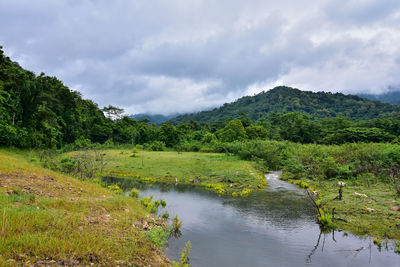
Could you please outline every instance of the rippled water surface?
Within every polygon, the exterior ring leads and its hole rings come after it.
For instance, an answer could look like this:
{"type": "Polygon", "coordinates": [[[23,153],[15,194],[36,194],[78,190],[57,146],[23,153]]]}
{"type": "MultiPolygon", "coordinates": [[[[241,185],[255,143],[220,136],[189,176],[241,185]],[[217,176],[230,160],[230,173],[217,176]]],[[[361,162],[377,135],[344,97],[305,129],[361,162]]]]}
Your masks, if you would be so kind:
{"type": "Polygon", "coordinates": [[[178,239],[171,237],[165,252],[168,257],[173,260],[178,260],[180,252],[188,240],[192,243],[192,249],[190,255],[191,266],[336,266],[400,266],[400,256],[384,249],[380,252],[372,243],[370,238],[363,239],[340,232],[325,234],[321,233],[319,227],[315,221],[314,209],[304,193],[296,187],[292,185],[279,180],[279,171],[266,176],[268,187],[265,191],[253,193],[248,198],[226,198],[217,196],[212,193],[189,186],[177,185],[176,186],[135,184],[132,180],[127,179],[123,180],[111,178],[104,179],[110,183],[119,182],[125,190],[135,187],[141,190],[140,197],[151,195],[156,199],[165,199],[168,205],[162,212],[166,211],[170,213],[170,219],[177,214],[182,222],[182,236],[178,239]]]}

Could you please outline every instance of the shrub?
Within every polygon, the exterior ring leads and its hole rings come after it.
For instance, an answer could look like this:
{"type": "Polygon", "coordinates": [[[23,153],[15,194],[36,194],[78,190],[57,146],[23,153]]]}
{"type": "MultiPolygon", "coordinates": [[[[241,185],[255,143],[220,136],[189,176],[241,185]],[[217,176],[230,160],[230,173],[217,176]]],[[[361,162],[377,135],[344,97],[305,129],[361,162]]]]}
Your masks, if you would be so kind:
{"type": "Polygon", "coordinates": [[[241,193],[240,194],[241,197],[246,197],[251,193],[251,189],[243,189],[241,193]]]}
{"type": "Polygon", "coordinates": [[[166,244],[168,239],[170,235],[170,231],[169,231],[168,227],[155,227],[151,229],[146,233],[147,238],[155,245],[159,248],[161,248],[166,244]]]}
{"type": "Polygon", "coordinates": [[[164,151],[166,148],[166,146],[164,142],[160,141],[155,141],[151,143],[144,147],[147,149],[151,151],[164,151]]]}
{"type": "Polygon", "coordinates": [[[112,184],[114,185],[109,185],[107,188],[113,192],[117,194],[122,194],[123,192],[123,191],[119,186],[118,184],[112,184]]]}
{"type": "Polygon", "coordinates": [[[137,198],[139,194],[139,191],[133,188],[130,193],[129,196],[135,198],[137,198]]]}

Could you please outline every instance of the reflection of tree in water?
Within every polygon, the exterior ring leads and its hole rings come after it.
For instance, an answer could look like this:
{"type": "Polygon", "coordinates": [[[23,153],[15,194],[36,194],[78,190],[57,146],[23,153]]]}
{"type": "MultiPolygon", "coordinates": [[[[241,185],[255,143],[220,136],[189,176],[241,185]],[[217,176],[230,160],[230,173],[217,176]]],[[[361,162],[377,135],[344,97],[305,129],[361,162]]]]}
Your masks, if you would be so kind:
{"type": "MultiPolygon", "coordinates": [[[[335,238],[335,230],[329,231],[325,231],[321,229],[320,230],[316,244],[306,258],[306,263],[308,264],[312,262],[312,257],[318,248],[320,244],[322,233],[323,235],[323,240],[321,250],[323,253],[325,244],[326,237],[327,235],[332,234],[332,241],[337,242],[335,238]]],[[[355,258],[361,250],[369,249],[369,263],[371,263],[371,253],[372,247],[371,242],[368,247],[361,247],[356,249],[342,250],[338,250],[338,252],[342,252],[347,251],[352,253],[355,258]]]]}
{"type": "Polygon", "coordinates": [[[235,207],[241,213],[245,215],[245,217],[251,216],[261,221],[267,222],[278,227],[295,227],[299,226],[303,223],[301,222],[308,223],[315,220],[315,211],[312,206],[304,195],[299,195],[298,193],[287,191],[280,191],[276,192],[254,192],[248,198],[228,199],[225,202],[235,207]]]}

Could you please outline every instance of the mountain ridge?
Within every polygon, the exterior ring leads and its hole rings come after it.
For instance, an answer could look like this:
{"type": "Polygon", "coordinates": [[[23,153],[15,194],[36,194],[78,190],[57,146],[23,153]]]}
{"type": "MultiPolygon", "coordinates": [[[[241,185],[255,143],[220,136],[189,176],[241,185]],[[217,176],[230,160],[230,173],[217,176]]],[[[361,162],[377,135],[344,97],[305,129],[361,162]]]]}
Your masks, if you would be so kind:
{"type": "Polygon", "coordinates": [[[231,103],[226,103],[219,107],[211,110],[188,114],[180,115],[168,121],[176,125],[181,122],[193,120],[202,123],[207,123],[226,120],[226,119],[238,117],[243,113],[254,120],[264,117],[273,112],[278,113],[297,112],[309,115],[315,118],[319,118],[343,116],[352,119],[369,119],[400,114],[400,107],[395,105],[367,99],[354,95],[347,95],[340,93],[303,91],[295,88],[284,86],[279,86],[270,90],[262,92],[253,96],[244,96],[231,103]]]}

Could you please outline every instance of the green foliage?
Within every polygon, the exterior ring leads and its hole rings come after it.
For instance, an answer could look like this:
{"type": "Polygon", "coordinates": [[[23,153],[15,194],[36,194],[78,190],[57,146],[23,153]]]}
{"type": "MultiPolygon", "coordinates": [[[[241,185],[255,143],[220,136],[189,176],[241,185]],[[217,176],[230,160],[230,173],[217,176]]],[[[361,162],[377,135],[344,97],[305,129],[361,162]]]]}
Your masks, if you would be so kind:
{"type": "Polygon", "coordinates": [[[61,171],[65,173],[70,173],[74,171],[77,166],[77,160],[73,158],[67,157],[63,158],[62,158],[60,162],[61,171]]]}
{"type": "Polygon", "coordinates": [[[151,151],[164,151],[166,147],[164,142],[160,141],[155,141],[145,146],[145,149],[147,149],[151,151]]]}
{"type": "Polygon", "coordinates": [[[398,241],[395,246],[395,252],[399,254],[400,254],[400,241],[398,241]]]}
{"type": "Polygon", "coordinates": [[[241,193],[240,194],[241,197],[246,197],[251,193],[251,189],[243,189],[241,193]]]}
{"type": "Polygon", "coordinates": [[[329,229],[333,229],[334,227],[334,225],[332,221],[332,216],[324,211],[322,208],[319,208],[319,214],[320,214],[317,218],[319,223],[323,229],[327,230],[329,229]]]}
{"type": "Polygon", "coordinates": [[[180,260],[179,262],[172,261],[172,265],[175,267],[189,267],[190,265],[189,257],[190,251],[192,247],[191,243],[192,242],[188,241],[185,246],[185,248],[181,251],[181,255],[180,260]]]}
{"type": "MultiPolygon", "coordinates": [[[[249,140],[284,140],[301,143],[339,144],[357,142],[398,142],[400,134],[400,107],[371,101],[354,96],[347,96],[340,94],[305,92],[287,87],[278,87],[251,97],[244,97],[235,102],[213,110],[190,115],[180,116],[170,122],[181,124],[175,125],[168,122],[160,126],[149,125],[147,120],[138,121],[123,115],[123,109],[109,105],[101,109],[90,100],[84,100],[80,94],[69,89],[58,79],[41,74],[37,76],[14,63],[0,49],[0,145],[8,146],[44,148],[62,148],[66,150],[77,150],[96,147],[100,144],[108,148],[118,144],[144,145],[145,149],[153,151],[162,151],[169,147],[181,151],[226,152],[225,143],[249,140]]],[[[280,160],[272,155],[257,158],[268,161],[265,165],[276,166],[280,160]]]]}
{"type": "Polygon", "coordinates": [[[166,212],[162,214],[162,218],[167,219],[168,219],[170,215],[168,214],[170,213],[166,212]]]}
{"type": "Polygon", "coordinates": [[[284,155],[284,151],[286,150],[286,143],[272,142],[260,141],[254,140],[256,141],[234,142],[225,144],[225,150],[238,156],[242,159],[247,160],[254,160],[260,162],[264,166],[271,169],[279,169],[282,163],[284,155]]]}
{"type": "Polygon", "coordinates": [[[181,231],[180,230],[180,229],[182,225],[182,221],[179,221],[179,217],[176,215],[173,220],[173,225],[172,225],[174,233],[175,232],[181,231]]]}
{"type": "Polygon", "coordinates": [[[163,248],[166,244],[170,235],[170,231],[168,227],[155,227],[146,232],[146,236],[153,244],[159,248],[163,248]]]}
{"type": "Polygon", "coordinates": [[[165,200],[160,200],[160,203],[163,208],[165,208],[167,204],[165,200]]]}
{"type": "Polygon", "coordinates": [[[314,118],[338,117],[342,116],[354,119],[370,119],[399,113],[400,107],[393,105],[372,101],[355,96],[338,93],[333,94],[331,93],[320,92],[314,93],[283,86],[280,86],[265,92],[260,93],[254,96],[245,96],[232,103],[227,103],[218,108],[208,111],[203,111],[198,113],[182,115],[169,121],[176,124],[180,122],[193,120],[202,123],[211,123],[217,121],[224,121],[230,118],[240,118],[243,113],[253,120],[265,117],[269,114],[274,113],[282,113],[295,112],[303,114],[307,114],[314,118]]]}
{"type": "Polygon", "coordinates": [[[204,143],[210,143],[214,141],[216,141],[216,137],[215,134],[208,132],[207,132],[202,138],[201,142],[204,143]]]}
{"type": "Polygon", "coordinates": [[[377,128],[368,128],[352,127],[348,127],[350,128],[341,129],[335,132],[328,135],[324,138],[324,142],[330,144],[340,144],[352,142],[390,142],[396,137],[389,133],[388,133],[381,129],[377,128]]]}
{"type": "Polygon", "coordinates": [[[129,196],[133,198],[138,198],[139,192],[137,189],[134,188],[130,191],[129,196]]]}
{"type": "Polygon", "coordinates": [[[221,141],[226,142],[230,142],[238,140],[242,140],[246,138],[246,132],[240,120],[232,120],[228,122],[228,123],[223,129],[219,131],[218,135],[221,141]]]}
{"type": "Polygon", "coordinates": [[[156,200],[153,202],[152,203],[153,197],[152,195],[148,197],[144,197],[140,199],[140,203],[150,212],[154,214],[157,213],[158,209],[160,205],[164,208],[166,206],[166,202],[163,200],[156,200]]]}
{"type": "Polygon", "coordinates": [[[377,238],[374,238],[373,241],[373,243],[379,247],[380,249],[382,245],[382,243],[381,239],[377,238]]]}
{"type": "Polygon", "coordinates": [[[226,194],[225,193],[225,189],[223,184],[218,184],[206,183],[202,183],[201,185],[208,190],[214,191],[215,192],[219,194],[220,195],[226,194]]]}
{"type": "Polygon", "coordinates": [[[107,186],[107,188],[116,194],[122,194],[123,192],[123,191],[119,186],[118,184],[115,184],[107,186]]]}

